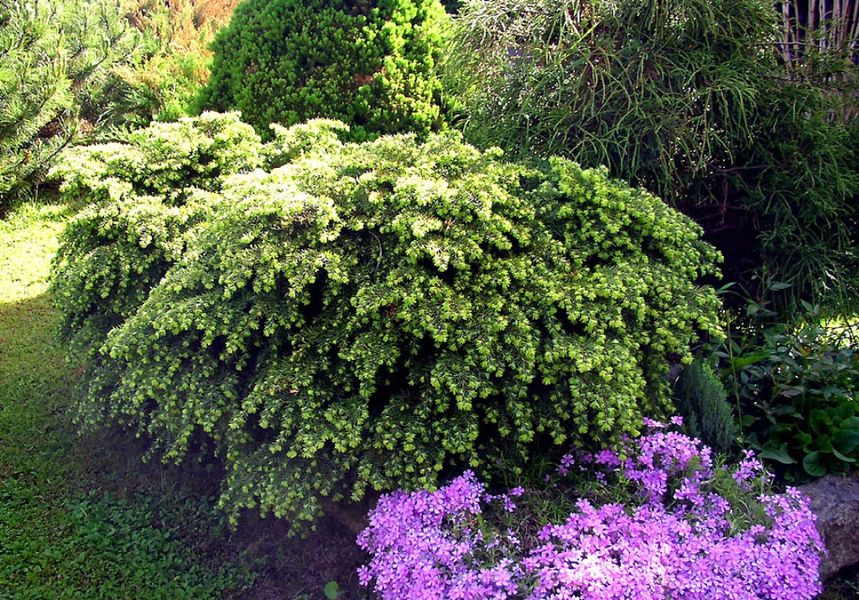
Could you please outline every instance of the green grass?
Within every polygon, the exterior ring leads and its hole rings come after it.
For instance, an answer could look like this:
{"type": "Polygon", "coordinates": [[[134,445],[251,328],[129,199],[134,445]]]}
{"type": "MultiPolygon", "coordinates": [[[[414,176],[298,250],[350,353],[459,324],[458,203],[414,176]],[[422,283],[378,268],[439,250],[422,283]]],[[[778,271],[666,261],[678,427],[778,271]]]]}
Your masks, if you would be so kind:
{"type": "Polygon", "coordinates": [[[185,492],[163,469],[143,466],[132,440],[115,439],[110,433],[79,438],[68,414],[76,370],[67,364],[55,336],[57,318],[48,294],[48,274],[58,235],[73,210],[58,204],[22,205],[0,223],[0,598],[23,599],[220,598],[237,596],[252,584],[253,572],[248,561],[230,545],[221,519],[206,497],[185,492]]]}

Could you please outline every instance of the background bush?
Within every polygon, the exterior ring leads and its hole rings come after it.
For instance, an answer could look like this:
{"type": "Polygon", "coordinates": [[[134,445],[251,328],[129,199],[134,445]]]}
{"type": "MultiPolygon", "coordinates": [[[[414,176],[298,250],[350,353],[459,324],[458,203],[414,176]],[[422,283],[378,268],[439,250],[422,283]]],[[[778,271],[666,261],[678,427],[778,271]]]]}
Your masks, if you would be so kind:
{"type": "MultiPolygon", "coordinates": [[[[824,326],[816,309],[808,305],[802,318],[791,324],[771,322],[765,314],[732,324],[725,346],[718,354],[722,363],[722,375],[730,394],[740,408],[746,441],[790,479],[804,480],[830,473],[842,473],[854,468],[859,456],[859,359],[853,332],[847,327],[834,329],[824,326]]],[[[751,312],[757,315],[758,311],[753,303],[751,312]]]]}
{"type": "Polygon", "coordinates": [[[48,168],[60,150],[90,132],[99,125],[104,116],[101,99],[105,83],[114,67],[133,62],[139,51],[140,38],[137,31],[125,20],[125,13],[117,0],[59,0],[48,2],[34,2],[26,0],[1,0],[0,5],[0,212],[18,195],[29,192],[48,168]]]}
{"type": "Polygon", "coordinates": [[[195,0],[174,0],[168,3],[151,0],[137,0],[132,7],[130,19],[145,37],[145,56],[135,63],[114,68],[109,93],[109,105],[113,122],[131,126],[143,126],[154,120],[168,121],[187,116],[202,88],[208,80],[212,54],[209,48],[216,32],[227,24],[238,0],[213,0],[206,2],[195,0]]]}
{"type": "Polygon", "coordinates": [[[447,70],[449,84],[460,100],[461,122],[468,139],[480,145],[496,144],[521,155],[563,154],[586,165],[607,165],[611,175],[645,187],[696,218],[726,257],[726,275],[754,286],[763,275],[793,284],[781,310],[788,314],[800,299],[814,299],[847,313],[856,303],[859,172],[855,146],[857,69],[849,53],[821,52],[814,44],[779,46],[781,17],[766,0],[635,0],[586,2],[551,0],[476,0],[463,5],[455,22],[454,43],[447,70]]]}
{"type": "Polygon", "coordinates": [[[201,107],[218,110],[238,109],[263,137],[269,134],[268,125],[273,122],[288,125],[314,117],[336,118],[349,123],[355,136],[404,131],[428,132],[439,128],[443,122],[440,97],[441,85],[435,70],[442,51],[442,26],[446,16],[439,0],[388,0],[360,2],[309,0],[247,0],[238,6],[230,25],[219,33],[213,45],[215,54],[210,82],[201,95],[201,107]]]}
{"type": "Polygon", "coordinates": [[[514,152],[540,155],[563,154],[588,165],[607,165],[613,175],[647,188],[672,203],[685,198],[697,179],[729,160],[736,143],[753,135],[751,117],[756,106],[762,50],[774,41],[775,17],[771,4],[758,0],[635,0],[586,2],[551,0],[494,0],[465,2],[455,23],[454,46],[448,65],[448,81],[462,99],[466,136],[482,145],[497,144],[514,152]]]}
{"type": "Polygon", "coordinates": [[[734,167],[729,169],[724,184],[736,216],[727,220],[733,226],[717,225],[711,228],[713,239],[736,269],[756,269],[759,274],[758,294],[767,289],[767,279],[790,283],[789,288],[768,298],[771,306],[788,319],[803,310],[801,300],[816,303],[827,311],[849,316],[859,310],[859,134],[859,120],[849,112],[859,92],[859,69],[850,63],[852,81],[841,91],[838,70],[809,68],[809,74],[794,74],[792,82],[770,81],[762,87],[764,102],[758,107],[758,131],[749,144],[737,149],[734,167]],[[754,243],[737,243],[744,238],[754,243]]]}
{"type": "MultiPolygon", "coordinates": [[[[261,153],[273,163],[290,160],[284,167],[213,180],[221,172],[202,159],[213,181],[192,169],[186,180],[169,181],[146,160],[130,160],[132,186],[104,179],[107,188],[156,190],[165,201],[129,192],[78,219],[65,235],[54,282],[69,327],[113,313],[119,322],[95,356],[81,407],[85,422],[112,417],[152,437],[154,447],[167,459],[179,460],[200,437],[212,438],[227,467],[222,502],[231,509],[253,505],[298,519],[314,519],[324,498],[361,497],[368,487],[431,486],[447,468],[468,465],[487,469],[503,454],[514,462],[572,440],[615,439],[638,430],[643,412],[667,408],[667,356],[683,356],[698,330],[715,330],[715,292],[694,282],[714,272],[715,250],[699,241],[700,228],[655,197],[559,158],[540,171],[505,162],[494,152],[482,153],[452,135],[432,136],[422,145],[412,136],[392,136],[361,144],[341,144],[342,125],[320,122],[283,131],[261,153]],[[176,197],[205,198],[214,209],[179,239],[168,232],[176,197]],[[181,250],[152,257],[158,272],[142,284],[134,273],[154,244],[148,240],[181,239],[181,250]],[[106,298],[131,298],[125,306],[101,308],[106,298]],[[147,206],[167,205],[149,219],[147,206]],[[112,227],[110,237],[93,233],[112,227]],[[186,193],[192,185],[209,191],[186,193]]],[[[128,147],[105,154],[89,149],[90,173],[111,172],[110,156],[167,153],[167,139],[182,139],[160,125],[135,135],[128,147]]],[[[99,186],[72,177],[64,189],[89,193],[99,186]]],[[[225,153],[246,138],[233,135],[220,146],[225,153]]],[[[185,120],[178,127],[194,130],[205,125],[185,120]]]]}

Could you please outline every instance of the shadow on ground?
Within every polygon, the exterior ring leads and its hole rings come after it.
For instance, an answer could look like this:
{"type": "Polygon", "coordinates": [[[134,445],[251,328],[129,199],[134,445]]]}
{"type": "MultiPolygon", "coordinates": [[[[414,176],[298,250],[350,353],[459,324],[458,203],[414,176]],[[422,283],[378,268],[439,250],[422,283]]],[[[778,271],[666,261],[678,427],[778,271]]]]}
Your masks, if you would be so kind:
{"type": "Polygon", "coordinates": [[[303,538],[289,536],[287,522],[273,517],[262,518],[257,511],[244,511],[236,529],[229,528],[216,505],[222,471],[220,465],[209,457],[191,457],[181,465],[163,464],[154,460],[144,461],[148,443],[122,430],[93,432],[81,437],[73,450],[74,461],[84,467],[84,476],[91,488],[118,498],[145,499],[153,505],[153,515],[160,527],[175,518],[175,499],[184,498],[198,507],[198,519],[184,524],[182,533],[201,554],[222,554],[234,561],[246,561],[255,574],[255,581],[249,589],[233,597],[242,600],[313,600],[324,597],[322,588],[330,581],[337,581],[343,599],[368,598],[365,588],[358,586],[357,569],[368,557],[357,547],[355,530],[333,516],[324,517],[317,525],[317,530],[303,538]]]}
{"type": "Polygon", "coordinates": [[[356,568],[365,559],[355,543],[355,532],[332,518],[322,519],[316,532],[304,539],[288,538],[284,522],[247,512],[233,531],[215,505],[221,471],[216,461],[191,459],[179,467],[143,461],[147,443],[117,428],[79,435],[72,418],[74,386],[80,371],[65,361],[65,350],[55,337],[59,320],[46,288],[50,261],[56,249],[58,233],[73,211],[61,205],[34,205],[23,208],[0,223],[0,597],[13,599],[36,598],[138,599],[161,598],[231,598],[245,600],[309,600],[323,597],[325,583],[336,580],[342,593],[338,598],[364,598],[367,594],[358,587],[356,568]]]}

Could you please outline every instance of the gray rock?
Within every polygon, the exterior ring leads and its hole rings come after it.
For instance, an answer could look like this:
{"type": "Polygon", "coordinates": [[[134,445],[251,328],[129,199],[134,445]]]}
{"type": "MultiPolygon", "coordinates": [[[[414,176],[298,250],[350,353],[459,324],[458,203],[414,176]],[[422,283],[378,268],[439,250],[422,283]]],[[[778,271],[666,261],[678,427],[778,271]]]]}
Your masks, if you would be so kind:
{"type": "Polygon", "coordinates": [[[859,564],[859,476],[841,477],[828,475],[814,482],[804,485],[799,488],[810,500],[810,507],[817,517],[817,527],[823,538],[829,554],[821,564],[820,570],[822,579],[828,578],[846,568],[859,564]]]}

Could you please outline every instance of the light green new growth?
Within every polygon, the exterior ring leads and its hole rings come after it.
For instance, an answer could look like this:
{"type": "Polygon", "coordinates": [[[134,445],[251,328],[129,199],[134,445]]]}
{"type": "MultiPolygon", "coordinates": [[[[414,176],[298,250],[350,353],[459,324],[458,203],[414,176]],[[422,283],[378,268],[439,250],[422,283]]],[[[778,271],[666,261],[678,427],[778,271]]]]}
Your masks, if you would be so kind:
{"type": "MultiPolygon", "coordinates": [[[[454,135],[431,135],[424,144],[405,134],[357,144],[338,141],[346,126],[326,121],[277,130],[274,142],[248,154],[270,162],[259,170],[251,159],[227,178],[194,174],[169,186],[143,162],[127,172],[93,150],[81,150],[102,178],[71,178],[65,186],[69,194],[100,194],[101,184],[124,190],[78,219],[65,234],[54,285],[71,334],[85,327],[93,358],[80,407],[84,423],[115,419],[149,436],[166,459],[180,461],[200,433],[212,439],[226,466],[221,502],[232,511],[253,506],[299,521],[317,518],[324,498],[360,497],[367,491],[434,485],[444,468],[487,467],[502,454],[524,460],[535,448],[613,438],[637,431],[643,414],[657,414],[668,406],[667,356],[688,356],[688,345],[700,331],[717,330],[715,292],[695,282],[715,271],[716,251],[699,240],[700,228],[653,196],[559,158],[540,171],[504,161],[498,151],[481,152],[454,135]],[[155,275],[141,280],[135,271],[142,263],[155,275]],[[97,325],[107,314],[115,325],[109,332],[97,325]]],[[[166,126],[158,124],[111,152],[113,158],[152,152],[166,126]]],[[[176,147],[171,160],[194,166],[193,149],[176,147]]],[[[223,148],[247,139],[233,135],[223,148]]]]}

